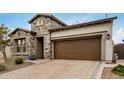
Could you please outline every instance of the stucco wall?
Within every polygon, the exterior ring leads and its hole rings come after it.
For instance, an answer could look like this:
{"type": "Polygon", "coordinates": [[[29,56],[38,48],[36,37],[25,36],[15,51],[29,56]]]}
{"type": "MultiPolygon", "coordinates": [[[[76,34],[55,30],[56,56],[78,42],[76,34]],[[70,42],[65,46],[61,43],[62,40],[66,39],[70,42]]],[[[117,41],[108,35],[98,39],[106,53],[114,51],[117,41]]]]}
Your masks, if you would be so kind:
{"type": "Polygon", "coordinates": [[[73,29],[67,30],[58,31],[54,32],[51,33],[51,38],[64,36],[73,35],[83,34],[90,33],[104,31],[108,31],[111,35],[111,27],[112,23],[108,23],[104,24],[101,24],[89,26],[84,27],[80,28],[73,29]]]}
{"type": "Polygon", "coordinates": [[[58,38],[67,36],[70,37],[68,36],[79,35],[88,34],[98,32],[102,32],[107,31],[110,35],[111,36],[109,40],[106,39],[106,36],[104,36],[105,42],[101,42],[106,44],[104,44],[105,46],[105,51],[104,49],[105,53],[105,60],[112,60],[113,49],[112,40],[112,22],[108,22],[110,23],[99,24],[90,26],[88,26],[80,28],[73,29],[67,30],[58,31],[54,32],[51,33],[51,39],[56,39],[54,38],[60,37],[58,38]]]}
{"type": "Polygon", "coordinates": [[[112,25],[107,26],[110,28],[106,31],[109,31],[110,35],[110,40],[106,40],[106,60],[112,60],[113,54],[113,47],[112,34],[112,29],[113,23],[110,24],[112,25]]]}

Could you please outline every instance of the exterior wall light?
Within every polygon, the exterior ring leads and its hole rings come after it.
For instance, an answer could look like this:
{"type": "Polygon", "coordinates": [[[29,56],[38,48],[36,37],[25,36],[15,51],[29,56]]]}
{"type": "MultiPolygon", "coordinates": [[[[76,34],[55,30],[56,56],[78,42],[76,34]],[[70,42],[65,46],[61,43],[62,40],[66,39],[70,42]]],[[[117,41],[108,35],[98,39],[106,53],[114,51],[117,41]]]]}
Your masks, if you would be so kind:
{"type": "Polygon", "coordinates": [[[110,38],[110,34],[108,33],[106,38],[107,38],[108,41],[110,38]]]}

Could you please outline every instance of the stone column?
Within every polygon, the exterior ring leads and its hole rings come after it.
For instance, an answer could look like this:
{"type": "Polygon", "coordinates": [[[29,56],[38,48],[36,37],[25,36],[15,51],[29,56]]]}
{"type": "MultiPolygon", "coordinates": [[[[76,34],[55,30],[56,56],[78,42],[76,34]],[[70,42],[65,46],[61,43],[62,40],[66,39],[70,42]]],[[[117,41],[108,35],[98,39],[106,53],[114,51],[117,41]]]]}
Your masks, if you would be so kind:
{"type": "Polygon", "coordinates": [[[45,34],[44,41],[44,58],[49,59],[51,58],[51,48],[50,35],[48,33],[46,36],[45,34]]]}

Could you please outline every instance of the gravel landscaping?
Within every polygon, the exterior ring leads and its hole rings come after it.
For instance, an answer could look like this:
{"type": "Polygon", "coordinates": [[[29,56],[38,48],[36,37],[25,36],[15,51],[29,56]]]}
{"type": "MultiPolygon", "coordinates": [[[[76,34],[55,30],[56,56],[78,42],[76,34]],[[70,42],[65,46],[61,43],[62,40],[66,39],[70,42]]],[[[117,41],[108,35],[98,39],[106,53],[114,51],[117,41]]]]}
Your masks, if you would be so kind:
{"type": "Polygon", "coordinates": [[[7,60],[9,61],[2,64],[5,66],[6,66],[6,70],[4,71],[0,71],[0,74],[4,73],[15,70],[21,68],[34,64],[34,63],[29,62],[25,62],[22,64],[15,64],[14,60],[10,59],[11,60],[7,60]]]}
{"type": "Polygon", "coordinates": [[[124,79],[124,77],[122,76],[120,76],[113,74],[111,70],[112,70],[112,67],[105,67],[103,71],[102,76],[101,78],[104,79],[124,79]]]}

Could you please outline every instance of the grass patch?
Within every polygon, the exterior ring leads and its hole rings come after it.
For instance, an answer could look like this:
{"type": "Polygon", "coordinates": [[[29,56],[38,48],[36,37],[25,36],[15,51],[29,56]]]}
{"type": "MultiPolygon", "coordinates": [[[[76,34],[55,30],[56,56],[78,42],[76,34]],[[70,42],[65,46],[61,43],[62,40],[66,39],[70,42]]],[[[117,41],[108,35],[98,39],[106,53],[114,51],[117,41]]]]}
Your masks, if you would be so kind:
{"type": "Polygon", "coordinates": [[[119,66],[115,66],[112,70],[113,73],[120,76],[124,76],[124,66],[122,65],[117,65],[119,66]]]}

